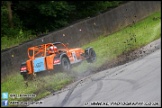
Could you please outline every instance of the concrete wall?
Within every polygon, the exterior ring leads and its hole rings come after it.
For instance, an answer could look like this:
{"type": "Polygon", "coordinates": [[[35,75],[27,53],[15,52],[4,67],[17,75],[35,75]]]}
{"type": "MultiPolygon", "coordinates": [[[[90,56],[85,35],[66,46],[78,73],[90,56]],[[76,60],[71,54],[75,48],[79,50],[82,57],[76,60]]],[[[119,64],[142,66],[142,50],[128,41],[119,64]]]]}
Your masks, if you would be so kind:
{"type": "Polygon", "coordinates": [[[161,1],[131,1],[116,8],[104,13],[92,18],[87,19],[75,24],[69,26],[63,29],[56,31],[53,32],[45,36],[26,43],[18,46],[9,50],[2,52],[1,53],[1,78],[11,73],[19,72],[19,68],[21,63],[27,60],[27,48],[32,46],[50,42],[54,42],[58,41],[66,43],[69,43],[70,47],[75,47],[73,46],[79,47],[82,45],[90,42],[97,38],[100,35],[108,35],[125,27],[146,17],[152,13],[161,10],[161,1]]]}

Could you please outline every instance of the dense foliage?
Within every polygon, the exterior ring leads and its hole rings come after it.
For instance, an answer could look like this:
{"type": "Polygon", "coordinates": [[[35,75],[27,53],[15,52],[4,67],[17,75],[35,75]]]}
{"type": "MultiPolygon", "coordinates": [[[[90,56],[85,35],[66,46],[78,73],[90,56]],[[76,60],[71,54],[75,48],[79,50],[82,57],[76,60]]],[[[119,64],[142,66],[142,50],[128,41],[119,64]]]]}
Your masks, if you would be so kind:
{"type": "Polygon", "coordinates": [[[122,3],[124,2],[122,1],[1,1],[1,37],[6,38],[7,36],[7,39],[13,38],[28,37],[32,35],[39,35],[43,33],[44,34],[58,29],[66,26],[78,20],[88,17],[90,17],[94,16],[99,13],[109,9],[117,6],[122,3]]]}

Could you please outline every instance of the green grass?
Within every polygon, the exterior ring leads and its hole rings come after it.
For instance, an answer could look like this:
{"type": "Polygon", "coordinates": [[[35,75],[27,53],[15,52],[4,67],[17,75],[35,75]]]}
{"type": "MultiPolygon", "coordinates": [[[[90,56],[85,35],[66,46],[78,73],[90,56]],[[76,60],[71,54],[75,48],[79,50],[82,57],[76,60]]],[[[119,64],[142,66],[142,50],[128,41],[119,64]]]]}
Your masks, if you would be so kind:
{"type": "MultiPolygon", "coordinates": [[[[33,100],[38,100],[48,95],[52,92],[60,90],[64,87],[71,82],[72,82],[72,78],[67,74],[65,73],[61,73],[51,74],[47,73],[47,75],[41,76],[36,77],[36,80],[29,81],[28,84],[28,88],[26,85],[24,81],[22,76],[18,73],[14,74],[16,75],[11,75],[7,77],[1,84],[2,89],[1,87],[2,92],[8,91],[7,92],[10,94],[36,94],[36,96],[37,97],[31,99],[33,100]]],[[[9,98],[9,102],[12,101],[16,100],[17,101],[27,101],[32,100],[29,98],[20,98],[12,99],[14,98],[9,98]]]]}
{"type": "Polygon", "coordinates": [[[88,64],[84,63],[79,66],[76,68],[75,69],[76,72],[80,73],[88,69],[92,69],[93,68],[97,69],[107,61],[110,61],[125,52],[125,53],[131,50],[134,50],[146,45],[147,44],[161,37],[161,13],[159,11],[144,19],[139,22],[135,23],[134,25],[128,26],[119,31],[108,36],[103,36],[101,35],[97,40],[87,44],[82,47],[85,49],[90,46],[96,51],[97,59],[97,61],[93,64],[88,64]]]}
{"type": "Polygon", "coordinates": [[[23,42],[36,38],[36,36],[34,35],[29,35],[29,33],[23,34],[25,36],[23,36],[19,34],[18,35],[17,37],[9,37],[5,36],[1,37],[1,50],[2,50],[16,46],[22,43],[23,42]]]}
{"type": "MultiPolygon", "coordinates": [[[[119,31],[108,36],[99,36],[97,40],[87,44],[82,47],[84,49],[90,46],[93,47],[96,52],[97,56],[97,60],[95,63],[91,64],[86,63],[86,61],[85,61],[80,65],[76,67],[72,68],[75,73],[81,73],[89,69],[96,69],[98,68],[107,61],[109,61],[113,59],[125,52],[139,48],[161,37],[161,12],[157,12],[142,20],[134,25],[126,27],[119,31]]],[[[52,90],[57,91],[73,81],[73,77],[65,73],[58,73],[51,75],[47,75],[43,77],[38,77],[36,81],[30,81],[28,87],[25,86],[22,76],[18,73],[7,77],[5,81],[1,83],[1,88],[2,92],[7,92],[17,94],[30,94],[34,93],[38,96],[32,100],[37,100],[41,98],[50,94],[52,90]]],[[[16,100],[30,100],[28,99],[18,98],[20,99],[14,99],[16,100]]],[[[13,100],[15,100],[10,98],[9,97],[9,101],[13,100]]]]}

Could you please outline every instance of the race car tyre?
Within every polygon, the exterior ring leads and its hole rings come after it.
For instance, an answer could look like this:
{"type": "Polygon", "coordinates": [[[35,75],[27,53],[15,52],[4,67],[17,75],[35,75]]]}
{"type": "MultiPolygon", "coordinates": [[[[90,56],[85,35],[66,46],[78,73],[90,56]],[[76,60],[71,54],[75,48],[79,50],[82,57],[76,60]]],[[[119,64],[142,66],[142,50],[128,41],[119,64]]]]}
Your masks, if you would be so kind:
{"type": "Polygon", "coordinates": [[[24,81],[31,80],[33,80],[36,76],[36,74],[31,74],[24,73],[20,74],[23,76],[24,81]]]}
{"type": "Polygon", "coordinates": [[[23,73],[22,75],[24,80],[27,80],[28,76],[26,73],[23,73]]]}
{"type": "Polygon", "coordinates": [[[69,61],[67,57],[62,57],[61,62],[61,71],[68,72],[71,70],[71,66],[69,61]]]}
{"type": "Polygon", "coordinates": [[[88,63],[92,63],[96,61],[96,54],[94,50],[92,49],[94,48],[90,48],[86,50],[86,55],[88,56],[86,60],[87,60],[88,63]]]}

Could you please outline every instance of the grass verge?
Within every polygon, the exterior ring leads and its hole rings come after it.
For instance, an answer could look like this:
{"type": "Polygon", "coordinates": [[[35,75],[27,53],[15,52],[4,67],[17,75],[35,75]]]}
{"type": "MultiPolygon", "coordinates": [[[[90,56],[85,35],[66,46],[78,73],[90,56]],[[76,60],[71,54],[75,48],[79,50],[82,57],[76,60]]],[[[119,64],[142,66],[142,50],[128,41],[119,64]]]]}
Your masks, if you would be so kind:
{"type": "MultiPolygon", "coordinates": [[[[54,74],[48,73],[46,75],[42,76],[37,76],[36,79],[28,82],[28,85],[26,85],[24,81],[22,76],[18,73],[17,73],[13,75],[8,76],[2,84],[1,82],[1,87],[2,92],[7,91],[9,95],[11,94],[19,96],[21,94],[34,94],[37,96],[33,98],[16,98],[18,97],[13,98],[9,98],[8,100],[9,102],[16,101],[29,101],[38,100],[54,92],[55,91],[61,90],[64,87],[71,82],[72,82],[72,78],[66,73],[60,73],[62,72],[54,74]]],[[[10,106],[14,106],[14,105],[8,105],[10,106]]]]}
{"type": "Polygon", "coordinates": [[[36,36],[34,35],[29,35],[29,33],[26,33],[25,36],[22,36],[20,35],[16,37],[9,37],[5,36],[1,37],[1,51],[5,49],[13,47],[18,45],[28,40],[30,40],[36,38],[36,36]]]}

